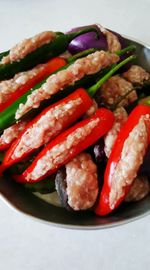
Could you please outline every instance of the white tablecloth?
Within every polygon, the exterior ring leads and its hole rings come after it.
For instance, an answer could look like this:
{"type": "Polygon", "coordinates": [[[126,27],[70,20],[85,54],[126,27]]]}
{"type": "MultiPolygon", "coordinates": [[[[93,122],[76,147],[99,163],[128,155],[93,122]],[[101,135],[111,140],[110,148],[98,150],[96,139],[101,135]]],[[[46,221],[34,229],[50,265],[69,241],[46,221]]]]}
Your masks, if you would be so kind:
{"type": "MultiPolygon", "coordinates": [[[[45,270],[49,269],[58,270],[109,270],[134,270],[149,269],[150,261],[150,217],[147,217],[130,224],[111,229],[96,231],[74,231],[51,227],[32,220],[19,213],[13,211],[6,206],[4,202],[0,201],[0,270],[45,270]]],[[[49,0],[42,1],[36,0],[12,0],[0,0],[0,51],[7,49],[15,43],[23,38],[31,36],[40,31],[49,29],[60,30],[65,30],[78,25],[84,25],[98,22],[107,27],[150,44],[150,25],[149,21],[150,7],[150,0],[128,0],[124,1],[116,0],[92,0],[91,2],[83,0],[70,1],[64,0],[49,0]]]]}

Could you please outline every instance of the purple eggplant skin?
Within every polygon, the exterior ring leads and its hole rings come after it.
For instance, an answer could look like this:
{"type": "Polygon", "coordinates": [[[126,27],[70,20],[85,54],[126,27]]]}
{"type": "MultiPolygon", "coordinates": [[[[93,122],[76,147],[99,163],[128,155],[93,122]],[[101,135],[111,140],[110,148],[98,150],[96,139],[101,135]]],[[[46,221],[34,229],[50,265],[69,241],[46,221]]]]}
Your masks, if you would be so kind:
{"type": "Polygon", "coordinates": [[[150,146],[149,146],[144,158],[143,163],[140,168],[138,173],[142,175],[146,175],[146,176],[150,177],[150,146]]]}
{"type": "Polygon", "coordinates": [[[57,173],[55,179],[55,186],[56,190],[61,202],[62,206],[66,208],[67,210],[72,211],[74,210],[69,206],[68,201],[68,196],[66,190],[67,186],[66,179],[66,170],[65,166],[64,166],[60,168],[57,173]]]}
{"type": "Polygon", "coordinates": [[[94,96],[94,100],[95,100],[98,106],[98,108],[107,108],[106,102],[104,98],[104,97],[101,96],[101,89],[99,89],[94,96]]]}
{"type": "MultiPolygon", "coordinates": [[[[71,29],[68,33],[75,32],[75,31],[83,29],[89,27],[89,26],[92,27],[96,28],[99,32],[99,38],[97,38],[96,33],[92,32],[84,34],[72,40],[68,47],[68,51],[72,54],[74,54],[84,50],[92,48],[101,49],[106,51],[108,50],[108,46],[107,42],[106,37],[101,31],[98,25],[94,24],[92,25],[84,26],[71,29]]],[[[108,30],[117,36],[120,42],[121,46],[122,49],[126,47],[128,45],[126,40],[119,34],[111,30],[107,29],[108,30]]]]}
{"type": "Polygon", "coordinates": [[[101,163],[106,157],[104,149],[104,140],[102,137],[100,140],[96,142],[96,143],[93,147],[94,158],[97,164],[101,163]]]}

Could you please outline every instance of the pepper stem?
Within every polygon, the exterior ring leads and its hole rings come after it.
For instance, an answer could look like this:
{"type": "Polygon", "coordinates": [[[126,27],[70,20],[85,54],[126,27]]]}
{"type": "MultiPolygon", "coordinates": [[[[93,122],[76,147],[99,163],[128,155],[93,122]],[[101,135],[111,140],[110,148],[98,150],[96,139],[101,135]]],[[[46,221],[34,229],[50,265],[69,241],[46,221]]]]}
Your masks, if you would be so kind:
{"type": "Polygon", "coordinates": [[[119,56],[121,56],[128,52],[132,51],[136,49],[136,46],[134,45],[129,45],[129,46],[115,53],[119,56]]]}
{"type": "Polygon", "coordinates": [[[117,71],[123,66],[129,62],[136,59],[136,57],[137,56],[134,55],[130,56],[118,64],[116,65],[103,77],[94,85],[87,89],[88,94],[92,97],[103,84],[117,71]]]}
{"type": "Polygon", "coordinates": [[[112,105],[109,106],[109,107],[112,111],[116,110],[118,106],[128,95],[134,91],[135,91],[135,88],[134,88],[129,91],[124,95],[119,97],[117,101],[117,102],[112,105]]]}
{"type": "Polygon", "coordinates": [[[99,34],[100,35],[98,30],[96,28],[92,27],[84,29],[83,29],[79,31],[70,33],[66,35],[68,40],[68,44],[69,43],[75,38],[86,33],[93,32],[95,32],[97,36],[97,38],[99,38],[99,34]]]}
{"type": "Polygon", "coordinates": [[[150,106],[150,96],[148,96],[139,100],[139,103],[145,105],[150,106]]]}
{"type": "Polygon", "coordinates": [[[78,59],[88,55],[97,51],[96,49],[92,48],[85,50],[78,53],[68,58],[67,61],[69,63],[73,62],[78,59]]]}
{"type": "MultiPolygon", "coordinates": [[[[81,58],[97,51],[99,51],[99,49],[91,48],[86,50],[85,50],[78,53],[72,56],[67,59],[68,63],[75,61],[77,59],[81,58]]],[[[132,51],[136,49],[136,46],[135,45],[131,45],[115,53],[119,56],[121,56],[128,52],[132,51]]]]}

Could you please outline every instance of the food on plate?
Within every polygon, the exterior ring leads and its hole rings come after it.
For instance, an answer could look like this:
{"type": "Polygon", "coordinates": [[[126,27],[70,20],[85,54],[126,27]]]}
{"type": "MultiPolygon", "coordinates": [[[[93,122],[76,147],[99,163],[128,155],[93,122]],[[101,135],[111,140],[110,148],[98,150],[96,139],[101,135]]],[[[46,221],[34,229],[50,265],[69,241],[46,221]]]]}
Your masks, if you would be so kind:
{"type": "Polygon", "coordinates": [[[63,205],[68,209],[72,209],[76,211],[89,209],[90,208],[95,204],[98,194],[98,180],[97,167],[89,154],[82,152],[69,162],[64,166],[66,167],[61,168],[58,172],[55,179],[56,185],[56,189],[61,200],[63,205]]]}
{"type": "MultiPolygon", "coordinates": [[[[15,179],[20,182],[30,182],[39,181],[45,178],[45,176],[53,174],[60,167],[65,164],[81,152],[94,143],[108,131],[112,126],[114,119],[113,113],[106,109],[102,108],[98,109],[94,115],[77,123],[62,133],[53,140],[48,143],[44,148],[37,156],[30,166],[24,171],[22,175],[16,176],[15,175],[15,179]]],[[[2,165],[5,169],[5,157],[2,165]]],[[[7,165],[7,159],[6,161],[6,167],[7,165]]]]}
{"type": "Polygon", "coordinates": [[[13,180],[32,192],[46,194],[56,191],[63,206],[71,212],[92,211],[99,216],[105,216],[117,209],[121,204],[134,202],[144,199],[149,193],[150,189],[148,163],[149,159],[150,127],[150,98],[147,90],[150,86],[150,76],[149,71],[138,65],[135,61],[138,57],[135,45],[130,43],[120,35],[99,25],[98,24],[72,29],[67,33],[47,31],[25,40],[18,44],[8,51],[0,53],[0,155],[1,159],[0,174],[10,174],[13,180]]]}
{"type": "Polygon", "coordinates": [[[132,202],[139,201],[145,197],[146,196],[147,196],[150,190],[150,184],[148,178],[143,176],[137,176],[134,181],[130,189],[125,198],[125,202],[132,202]]]}
{"type": "Polygon", "coordinates": [[[143,163],[144,156],[148,147],[150,140],[150,106],[138,105],[131,113],[128,118],[126,122],[120,131],[118,135],[109,158],[106,168],[104,178],[104,183],[98,203],[96,209],[96,213],[101,215],[105,215],[109,213],[117,207],[123,201],[133,182],[136,176],[141,164],[143,163]]]}
{"type": "MultiPolygon", "coordinates": [[[[121,49],[122,48],[126,47],[126,40],[120,35],[119,34],[105,28],[99,24],[95,24],[91,26],[96,28],[99,34],[99,35],[98,39],[96,35],[94,32],[86,33],[78,37],[77,37],[71,41],[68,47],[68,50],[73,54],[90,48],[94,48],[101,49],[112,52],[115,52],[121,49]]],[[[72,33],[86,28],[90,26],[85,26],[87,27],[78,27],[71,30],[67,33],[72,33]]]]}
{"type": "Polygon", "coordinates": [[[31,120],[24,130],[12,145],[9,149],[7,153],[3,162],[4,167],[8,167],[17,162],[23,159],[31,153],[43,145],[47,144],[51,140],[54,138],[65,129],[70,125],[74,123],[79,118],[89,109],[92,104],[92,100],[83,88],[77,90],[73,93],[53,105],[49,106],[43,111],[35,118],[31,120]]]}
{"type": "Polygon", "coordinates": [[[16,45],[11,49],[7,51],[0,54],[0,80],[8,79],[12,77],[17,73],[23,71],[33,68],[37,64],[43,63],[56,56],[66,51],[67,48],[71,40],[80,35],[89,32],[93,31],[97,33],[97,29],[90,27],[80,31],[68,34],[65,34],[61,32],[57,32],[49,31],[43,32],[31,38],[27,39],[16,45]]]}
{"type": "Polygon", "coordinates": [[[19,106],[18,111],[17,109],[15,117],[17,120],[19,119],[30,110],[33,108],[38,108],[43,100],[48,99],[59,91],[62,91],[66,87],[73,84],[77,81],[81,80],[84,76],[94,74],[100,71],[101,69],[111,65],[119,61],[119,57],[115,54],[111,54],[103,51],[99,51],[82,58],[81,58],[77,60],[66,68],[66,69],[58,71],[56,74],[54,74],[48,78],[44,84],[33,92],[27,97],[27,101],[23,104],[21,103],[19,106]]]}
{"type": "Polygon", "coordinates": [[[0,82],[0,112],[1,112],[15,101],[29,90],[35,85],[52,73],[66,64],[66,62],[63,58],[59,57],[55,58],[52,58],[54,59],[48,61],[47,63],[38,65],[30,70],[18,73],[11,79],[7,80],[4,80],[0,82]]]}
{"type": "Polygon", "coordinates": [[[24,130],[27,124],[27,121],[23,120],[25,121],[21,121],[15,124],[4,130],[1,136],[0,137],[0,151],[3,151],[9,148],[13,141],[17,138],[18,138],[19,134],[24,130]]]}

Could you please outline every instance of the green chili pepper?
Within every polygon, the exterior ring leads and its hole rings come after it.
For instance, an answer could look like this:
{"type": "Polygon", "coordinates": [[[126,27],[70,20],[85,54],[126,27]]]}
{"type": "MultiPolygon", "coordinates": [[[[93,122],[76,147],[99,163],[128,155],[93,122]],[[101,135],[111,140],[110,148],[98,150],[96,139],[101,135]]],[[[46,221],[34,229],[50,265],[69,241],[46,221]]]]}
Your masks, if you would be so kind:
{"type": "MultiPolygon", "coordinates": [[[[81,86],[86,88],[91,86],[98,78],[102,78],[102,80],[100,84],[99,83],[99,88],[106,80],[108,78],[118,70],[118,66],[119,64],[119,68],[123,65],[130,61],[134,59],[135,55],[134,57],[131,56],[126,59],[117,65],[112,65],[111,67],[111,71],[110,67],[100,71],[95,74],[85,76],[85,77],[78,81],[73,85],[67,87],[62,91],[60,91],[49,99],[42,102],[41,103],[39,108],[37,109],[33,109],[22,118],[25,118],[29,116],[29,114],[33,114],[33,116],[41,111],[44,107],[49,105],[57,101],[62,98],[63,98],[72,92],[77,88],[81,87],[81,86]],[[111,73],[107,73],[109,69],[111,73]],[[103,77],[106,74],[106,79],[103,77]],[[130,60],[127,59],[132,59],[130,60]]],[[[45,83],[46,79],[45,79],[18,99],[11,105],[2,112],[0,114],[0,130],[6,129],[8,127],[16,122],[15,115],[18,108],[21,103],[25,103],[27,99],[28,95],[30,95],[32,92],[41,87],[42,84],[45,83]]],[[[65,66],[64,66],[55,72],[56,73],[61,70],[65,69],[74,62],[70,62],[70,63],[65,66]]],[[[94,94],[95,88],[90,87],[92,88],[89,88],[89,94],[95,95],[94,94]]],[[[126,49],[125,53],[128,50],[126,49]]]]}
{"type": "Polygon", "coordinates": [[[52,176],[48,177],[42,181],[41,181],[37,183],[24,184],[24,185],[29,191],[34,192],[38,192],[42,194],[46,194],[51,193],[55,191],[55,175],[50,175],[52,176]]]}
{"type": "MultiPolygon", "coordinates": [[[[95,82],[97,78],[101,77],[109,70],[107,69],[106,69],[104,74],[104,71],[101,71],[97,73],[92,75],[88,75],[83,78],[75,83],[76,84],[67,87],[62,91],[60,91],[49,99],[42,102],[41,103],[39,108],[35,109],[33,109],[24,116],[22,117],[24,118],[28,118],[31,113],[33,117],[34,116],[38,113],[43,110],[43,108],[47,106],[56,102],[62,98],[66,97],[67,95],[71,93],[76,89],[82,86],[83,87],[88,87],[94,84],[92,83],[95,82]]],[[[42,80],[42,82],[32,89],[30,90],[18,99],[11,105],[4,110],[4,111],[0,113],[0,130],[6,129],[6,128],[10,126],[16,122],[15,115],[17,110],[19,106],[19,104],[24,103],[26,102],[28,95],[29,95],[35,90],[41,86],[45,81],[43,82],[42,80]]]]}
{"type": "MultiPolygon", "coordinates": [[[[97,30],[94,28],[88,28],[77,32],[66,34],[60,32],[56,32],[56,38],[52,41],[48,43],[43,45],[27,55],[22,59],[19,61],[12,62],[7,64],[0,64],[0,80],[8,79],[12,77],[17,73],[23,71],[25,71],[32,68],[38,64],[43,63],[52,58],[66,51],[68,46],[71,41],[72,40],[78,36],[89,32],[95,32],[98,34],[97,30]]],[[[5,56],[9,54],[9,50],[0,54],[0,61],[4,55],[5,56]]]]}
{"type": "Polygon", "coordinates": [[[114,67],[102,78],[97,82],[98,83],[92,86],[88,89],[88,92],[90,96],[94,96],[97,91],[104,83],[105,82],[115,73],[123,66],[129,62],[136,59],[136,56],[134,55],[132,55],[130,56],[118,64],[114,65],[114,67]]]}
{"type": "Polygon", "coordinates": [[[5,51],[5,52],[0,53],[0,61],[5,55],[6,57],[9,53],[9,51],[5,51]]]}

